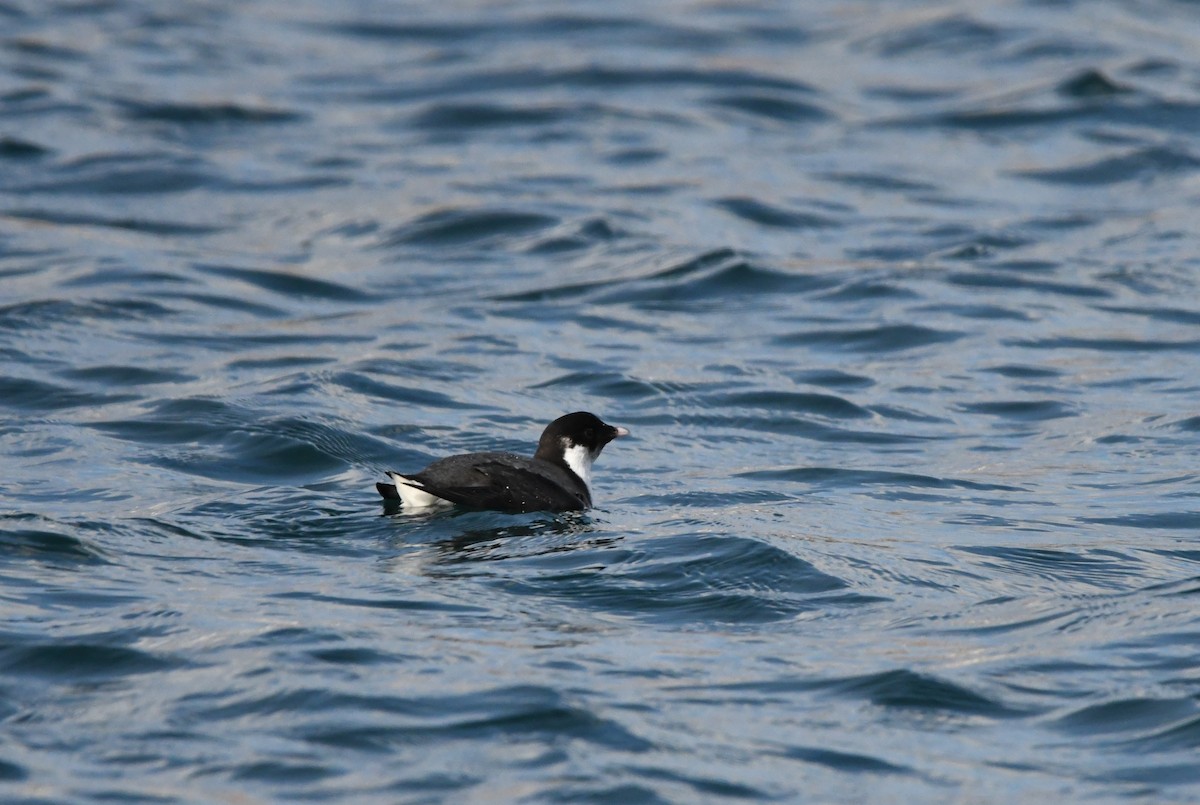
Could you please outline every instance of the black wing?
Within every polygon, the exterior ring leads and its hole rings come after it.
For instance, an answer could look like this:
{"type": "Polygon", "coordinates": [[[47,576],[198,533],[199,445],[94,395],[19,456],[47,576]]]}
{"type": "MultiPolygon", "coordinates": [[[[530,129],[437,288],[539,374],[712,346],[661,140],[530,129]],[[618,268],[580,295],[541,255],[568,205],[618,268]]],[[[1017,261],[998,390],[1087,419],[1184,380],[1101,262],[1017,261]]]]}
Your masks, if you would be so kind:
{"type": "Polygon", "coordinates": [[[584,492],[576,492],[535,471],[500,463],[482,463],[473,467],[473,479],[479,482],[468,485],[440,486],[421,474],[410,477],[422,483],[422,490],[459,505],[473,509],[502,511],[516,513],[544,511],[564,511],[587,509],[588,501],[584,492]]]}

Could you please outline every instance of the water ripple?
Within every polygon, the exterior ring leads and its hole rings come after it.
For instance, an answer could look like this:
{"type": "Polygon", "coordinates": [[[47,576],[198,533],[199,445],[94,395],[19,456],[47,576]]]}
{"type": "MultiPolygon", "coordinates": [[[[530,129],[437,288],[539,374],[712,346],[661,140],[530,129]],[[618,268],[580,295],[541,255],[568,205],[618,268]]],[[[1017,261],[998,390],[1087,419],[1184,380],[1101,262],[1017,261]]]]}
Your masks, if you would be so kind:
{"type": "Polygon", "coordinates": [[[838,771],[849,773],[887,774],[906,775],[915,773],[913,769],[888,762],[876,757],[862,754],[842,752],[825,748],[805,746],[791,746],[780,752],[784,757],[829,767],[838,771]]]}
{"type": "Polygon", "coordinates": [[[592,566],[577,567],[573,560],[570,565],[522,582],[501,582],[506,593],[539,597],[569,597],[575,604],[628,616],[678,623],[682,619],[701,622],[752,623],[783,619],[834,601],[828,594],[845,589],[845,582],[821,572],[807,562],[770,545],[733,537],[715,537],[699,534],[665,540],[645,557],[630,556],[601,574],[592,566]]]}
{"type": "Polygon", "coordinates": [[[137,217],[111,217],[106,215],[58,210],[27,208],[15,208],[4,211],[6,217],[18,220],[66,226],[79,226],[108,228],[165,237],[200,236],[213,234],[226,230],[225,226],[137,217]]]}
{"type": "Polygon", "coordinates": [[[963,404],[959,406],[960,410],[971,413],[978,413],[1021,422],[1053,419],[1078,415],[1070,404],[1052,400],[1015,400],[1013,401],[999,401],[963,404]]]}
{"type": "Polygon", "coordinates": [[[1073,186],[1107,186],[1121,182],[1144,181],[1167,174],[1193,172],[1200,167],[1200,158],[1181,148],[1172,148],[1160,146],[1147,146],[1119,156],[1106,157],[1088,162],[1057,168],[1036,169],[1021,171],[1022,176],[1043,182],[1073,186]]]}
{"type": "Polygon", "coordinates": [[[446,209],[428,213],[406,225],[393,231],[384,241],[384,246],[417,245],[450,245],[468,243],[508,236],[524,234],[556,225],[557,219],[543,214],[505,210],[478,210],[446,209]]]}
{"type": "Polygon", "coordinates": [[[125,677],[130,675],[160,672],[178,665],[175,660],[132,648],[112,645],[108,642],[66,641],[38,643],[8,635],[0,638],[0,669],[3,673],[40,679],[92,681],[125,677]]]}
{"type": "Polygon", "coordinates": [[[292,297],[321,299],[343,302],[363,302],[372,298],[358,290],[337,283],[290,273],[201,264],[196,266],[198,270],[243,282],[268,291],[292,297]]]}
{"type": "MultiPolygon", "coordinates": [[[[565,107],[550,107],[524,108],[497,104],[473,103],[441,103],[430,105],[410,118],[407,124],[415,128],[438,132],[451,132],[462,134],[465,130],[505,126],[542,125],[576,118],[582,110],[565,107]]],[[[425,234],[425,239],[431,239],[430,234],[425,234]]]]}
{"type": "Polygon", "coordinates": [[[825,228],[838,225],[836,221],[830,217],[811,213],[785,209],[754,199],[742,197],[733,197],[715,200],[715,205],[740,218],[767,227],[793,229],[825,228]]]}
{"type": "Polygon", "coordinates": [[[149,102],[141,100],[123,99],[117,101],[126,116],[133,120],[174,123],[187,125],[202,124],[271,124],[295,122],[303,119],[303,115],[296,111],[230,102],[198,103],[170,102],[149,102]]]}
{"type": "Polygon", "coordinates": [[[70,529],[60,528],[37,517],[26,514],[0,514],[0,542],[4,547],[5,561],[28,558],[51,562],[89,565],[99,563],[107,563],[109,559],[101,548],[93,542],[70,533],[63,533],[70,529]]]}
{"type": "Polygon", "coordinates": [[[873,353],[901,351],[919,348],[941,343],[956,341],[965,335],[961,332],[937,329],[913,324],[894,324],[860,329],[838,330],[828,328],[795,333],[778,337],[774,340],[782,346],[820,346],[845,351],[873,353]]]}
{"type": "Polygon", "coordinates": [[[1196,703],[1189,699],[1130,698],[1089,705],[1056,719],[1055,726],[1063,731],[1090,737],[1099,734],[1109,734],[1127,732],[1170,731],[1180,724],[1186,729],[1188,723],[1195,718],[1198,710],[1196,703]]]}
{"type": "Polygon", "coordinates": [[[836,487],[871,486],[878,485],[921,488],[956,489],[1015,492],[1026,491],[1021,487],[971,481],[960,479],[935,477],[909,473],[849,469],[826,467],[797,467],[788,469],[768,470],[757,470],[739,473],[739,477],[797,482],[806,484],[836,487]]]}
{"type": "Polygon", "coordinates": [[[444,740],[519,740],[541,735],[558,735],[600,747],[635,753],[648,751],[654,746],[609,719],[600,718],[583,707],[571,705],[555,690],[528,685],[477,690],[469,694],[416,697],[365,697],[351,694],[333,695],[323,691],[298,691],[261,698],[251,698],[203,710],[198,716],[209,721],[230,722],[296,709],[310,715],[300,734],[304,741],[329,748],[387,751],[399,746],[418,745],[444,740]],[[390,724],[362,719],[375,713],[393,716],[390,724]],[[326,711],[337,718],[319,718],[326,711]]]}
{"type": "Polygon", "coordinates": [[[818,105],[782,95],[757,92],[747,92],[733,95],[721,95],[711,98],[709,102],[716,106],[776,121],[792,124],[805,121],[817,121],[827,119],[830,115],[818,105]]]}

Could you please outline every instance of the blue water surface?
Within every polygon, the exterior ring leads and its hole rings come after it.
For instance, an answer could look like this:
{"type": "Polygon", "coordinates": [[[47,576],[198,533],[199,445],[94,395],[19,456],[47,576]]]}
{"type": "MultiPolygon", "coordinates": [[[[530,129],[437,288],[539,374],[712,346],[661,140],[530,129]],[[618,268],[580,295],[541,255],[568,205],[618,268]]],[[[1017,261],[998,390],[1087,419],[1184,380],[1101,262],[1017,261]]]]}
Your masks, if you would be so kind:
{"type": "Polygon", "coordinates": [[[1195,802],[1200,795],[1200,24],[1195,4],[1170,0],[1071,2],[535,2],[0,0],[0,798],[5,802],[606,802],[1195,802]],[[595,509],[583,514],[408,513],[383,508],[374,481],[455,451],[531,449],[546,421],[583,408],[631,430],[595,466],[595,509]]]}

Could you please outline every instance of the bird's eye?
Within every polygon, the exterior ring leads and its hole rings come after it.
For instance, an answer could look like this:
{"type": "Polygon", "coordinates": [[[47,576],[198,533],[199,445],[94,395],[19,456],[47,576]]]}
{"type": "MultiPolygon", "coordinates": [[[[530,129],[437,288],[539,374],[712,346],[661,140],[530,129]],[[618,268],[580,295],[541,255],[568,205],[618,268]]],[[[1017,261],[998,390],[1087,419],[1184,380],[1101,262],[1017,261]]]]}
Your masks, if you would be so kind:
{"type": "Polygon", "coordinates": [[[589,428],[584,431],[585,440],[586,439],[589,441],[593,440],[595,435],[594,429],[589,428]]]}

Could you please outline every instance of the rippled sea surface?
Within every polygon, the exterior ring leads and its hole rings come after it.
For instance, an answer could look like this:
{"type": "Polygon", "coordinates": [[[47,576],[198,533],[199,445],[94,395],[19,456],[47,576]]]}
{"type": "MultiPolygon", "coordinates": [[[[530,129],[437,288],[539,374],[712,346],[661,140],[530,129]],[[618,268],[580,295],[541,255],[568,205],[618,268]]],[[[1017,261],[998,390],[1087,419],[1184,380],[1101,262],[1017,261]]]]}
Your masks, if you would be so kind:
{"type": "Polygon", "coordinates": [[[0,799],[6,802],[1182,802],[1200,799],[1200,20],[1187,2],[491,2],[0,0],[0,799]],[[633,430],[596,464],[596,509],[579,516],[386,511],[372,487],[386,469],[412,470],[453,451],[531,449],[546,421],[582,408],[633,430]]]}

